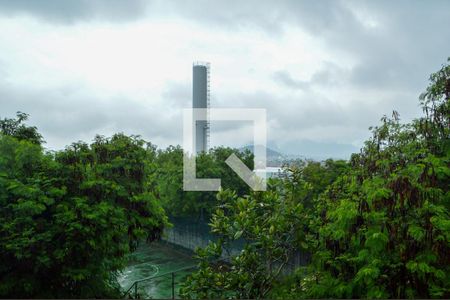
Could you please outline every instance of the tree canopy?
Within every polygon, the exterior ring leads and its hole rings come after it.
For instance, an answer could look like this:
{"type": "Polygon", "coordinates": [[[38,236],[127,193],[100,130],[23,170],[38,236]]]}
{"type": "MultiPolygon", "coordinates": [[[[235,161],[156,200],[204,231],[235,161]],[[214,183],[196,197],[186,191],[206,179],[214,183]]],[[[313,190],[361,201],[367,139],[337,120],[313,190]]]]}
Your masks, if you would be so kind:
{"type": "MultiPolygon", "coordinates": [[[[0,297],[86,298],[97,297],[120,297],[119,288],[114,276],[125,266],[127,255],[143,239],[153,240],[159,237],[168,218],[152,190],[151,168],[155,158],[155,150],[141,139],[118,134],[110,138],[97,137],[91,145],[79,142],[55,153],[45,153],[36,142],[35,136],[17,138],[17,130],[3,132],[0,136],[0,250],[0,297]]],[[[9,124],[18,124],[19,120],[5,120],[9,124]]]]}
{"type": "Polygon", "coordinates": [[[300,160],[285,166],[283,176],[268,181],[268,191],[254,193],[224,162],[234,152],[249,168],[253,169],[253,155],[248,151],[219,147],[197,156],[197,177],[221,178],[223,190],[218,193],[183,191],[183,150],[179,146],[160,149],[137,136],[129,136],[119,133],[110,137],[96,136],[92,143],[76,142],[60,151],[46,151],[41,145],[45,142],[35,127],[25,125],[28,115],[18,112],[15,119],[0,119],[0,270],[0,297],[27,298],[72,298],[121,297],[116,277],[126,264],[128,256],[140,243],[159,239],[170,217],[187,216],[210,221],[211,231],[219,238],[204,248],[197,249],[198,267],[184,282],[180,295],[188,298],[450,298],[450,218],[449,211],[450,141],[450,66],[446,64],[430,77],[430,85],[419,98],[424,115],[408,123],[401,123],[399,114],[394,111],[391,117],[383,116],[380,125],[370,128],[372,135],[364,144],[360,152],[352,155],[349,161],[331,159],[324,161],[300,160]],[[308,264],[287,275],[282,271],[298,251],[309,254],[308,264]],[[237,239],[243,242],[244,248],[227,263],[218,263],[215,259],[230,255],[230,247],[237,239]]]}
{"type": "Polygon", "coordinates": [[[231,199],[212,214],[211,229],[223,238],[217,243],[212,243],[205,249],[198,249],[199,269],[189,277],[181,291],[186,298],[383,298],[448,298],[450,294],[450,234],[449,201],[450,151],[449,147],[450,85],[450,65],[444,65],[441,70],[431,75],[430,85],[419,98],[425,115],[407,124],[400,123],[399,114],[394,111],[391,118],[383,116],[380,126],[372,128],[372,135],[358,154],[352,155],[348,165],[343,162],[300,162],[288,178],[264,193],[253,193],[246,197],[238,197],[228,190],[219,193],[218,197],[231,199]],[[299,268],[295,274],[281,279],[272,269],[272,265],[282,266],[295,248],[313,254],[308,268],[299,268]],[[230,265],[219,266],[209,263],[211,257],[219,257],[226,248],[227,240],[242,237],[245,241],[245,249],[232,259],[230,265]]]}

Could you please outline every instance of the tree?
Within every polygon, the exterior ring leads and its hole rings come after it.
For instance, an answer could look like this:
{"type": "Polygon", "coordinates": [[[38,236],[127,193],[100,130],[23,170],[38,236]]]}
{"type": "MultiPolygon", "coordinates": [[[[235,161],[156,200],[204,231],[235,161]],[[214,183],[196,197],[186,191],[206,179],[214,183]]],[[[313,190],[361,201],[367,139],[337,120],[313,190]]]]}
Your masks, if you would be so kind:
{"type": "MultiPolygon", "coordinates": [[[[158,180],[157,191],[158,189],[158,196],[169,214],[174,217],[190,217],[207,219],[214,211],[218,203],[216,197],[216,192],[183,191],[183,150],[179,147],[170,146],[166,150],[158,150],[156,159],[158,167],[155,176],[158,180]]],[[[218,147],[210,150],[208,153],[201,153],[196,159],[196,176],[199,178],[220,178],[222,187],[227,188],[233,188],[239,195],[243,195],[249,192],[249,188],[245,182],[240,179],[228,165],[224,161],[233,153],[237,155],[249,168],[253,169],[253,155],[248,151],[242,152],[238,150],[224,147],[218,147]]]]}
{"type": "Polygon", "coordinates": [[[0,297],[88,298],[120,297],[116,275],[125,265],[128,253],[133,250],[142,239],[154,240],[158,237],[167,221],[164,211],[151,190],[154,185],[150,170],[155,154],[154,148],[138,138],[117,134],[110,138],[97,137],[91,145],[79,142],[73,144],[65,150],[50,154],[43,153],[42,148],[28,141],[6,136],[0,136],[0,262],[0,297]]]}
{"type": "Polygon", "coordinates": [[[189,277],[181,290],[181,294],[187,298],[265,298],[271,290],[282,269],[286,266],[294,252],[307,246],[304,242],[306,238],[303,230],[307,220],[301,218],[304,214],[304,207],[297,197],[292,197],[292,193],[302,190],[307,192],[310,188],[308,183],[296,176],[283,180],[268,181],[269,190],[265,192],[254,192],[249,195],[240,197],[230,190],[225,190],[217,194],[219,205],[211,219],[211,231],[219,236],[218,242],[210,242],[207,248],[197,250],[200,261],[198,270],[189,277]],[[245,244],[244,249],[237,255],[232,257],[229,265],[215,265],[210,262],[224,255],[230,256],[229,248],[232,242],[241,238],[245,244]],[[291,189],[293,177],[299,187],[298,191],[291,189]]]}
{"type": "Polygon", "coordinates": [[[14,137],[20,140],[26,140],[34,144],[41,145],[44,141],[40,133],[38,132],[36,127],[32,126],[27,126],[23,123],[27,120],[29,115],[20,111],[16,113],[17,118],[15,119],[4,118],[3,120],[0,120],[0,134],[14,137]]]}
{"type": "Polygon", "coordinates": [[[199,270],[189,277],[181,290],[181,294],[187,298],[266,298],[273,295],[272,290],[277,284],[280,275],[296,251],[300,250],[304,252],[308,250],[307,237],[312,233],[308,230],[313,211],[312,202],[320,193],[342,173],[347,169],[347,162],[328,160],[326,162],[300,161],[286,168],[284,178],[268,180],[268,192],[255,192],[240,196],[235,192],[228,189],[217,194],[218,202],[210,222],[211,231],[219,237],[218,242],[212,242],[204,249],[197,249],[197,255],[199,259],[199,270]],[[231,258],[229,265],[217,265],[211,262],[223,256],[227,257],[231,255],[229,250],[233,241],[239,239],[243,240],[245,247],[239,254],[231,258]]]}
{"type": "Polygon", "coordinates": [[[400,124],[397,112],[392,118],[382,117],[382,126],[373,128],[373,136],[359,153],[352,156],[351,161],[352,171],[339,178],[319,199],[317,206],[318,211],[317,230],[319,238],[310,242],[316,247],[309,275],[301,280],[297,285],[306,291],[306,297],[349,297],[353,298],[366,297],[372,298],[449,297],[450,252],[449,191],[449,120],[450,66],[446,65],[430,77],[431,83],[421,98],[425,116],[408,124],[400,124]]]}
{"type": "Polygon", "coordinates": [[[236,197],[230,190],[219,193],[219,199],[230,199],[218,208],[211,221],[211,229],[222,237],[218,243],[212,243],[205,249],[199,249],[200,268],[187,279],[181,293],[188,298],[376,298],[450,297],[450,223],[449,219],[450,133],[449,121],[450,65],[444,65],[441,70],[430,76],[431,84],[420,98],[426,116],[407,124],[400,123],[398,113],[394,112],[392,118],[383,117],[381,126],[372,128],[372,136],[358,154],[353,154],[349,163],[328,161],[324,163],[302,162],[290,168],[291,173],[288,178],[273,185],[266,193],[253,193],[248,197],[236,197]],[[300,269],[292,275],[279,280],[272,274],[271,263],[277,261],[281,263],[295,249],[307,249],[312,255],[312,261],[306,270],[300,269]],[[232,238],[244,238],[245,249],[224,266],[211,263],[210,259],[220,257],[232,238]]]}

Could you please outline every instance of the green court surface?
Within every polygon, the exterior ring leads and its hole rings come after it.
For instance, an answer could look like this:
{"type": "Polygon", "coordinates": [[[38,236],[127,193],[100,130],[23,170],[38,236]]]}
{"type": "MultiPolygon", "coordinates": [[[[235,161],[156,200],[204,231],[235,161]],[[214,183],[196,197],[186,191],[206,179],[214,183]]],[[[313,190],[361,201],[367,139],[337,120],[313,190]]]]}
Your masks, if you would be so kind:
{"type": "MultiPolygon", "coordinates": [[[[192,253],[185,250],[175,248],[162,242],[145,244],[140,245],[136,251],[131,255],[129,264],[118,278],[121,286],[124,291],[128,290],[135,281],[156,276],[156,278],[142,281],[138,283],[138,292],[141,298],[166,299],[172,298],[172,272],[174,272],[174,287],[175,297],[178,297],[178,291],[180,284],[188,274],[194,270],[194,268],[188,268],[196,265],[195,261],[192,257],[192,253]],[[178,271],[186,268],[187,270],[178,271]]],[[[130,294],[134,295],[134,286],[130,294]]]]}

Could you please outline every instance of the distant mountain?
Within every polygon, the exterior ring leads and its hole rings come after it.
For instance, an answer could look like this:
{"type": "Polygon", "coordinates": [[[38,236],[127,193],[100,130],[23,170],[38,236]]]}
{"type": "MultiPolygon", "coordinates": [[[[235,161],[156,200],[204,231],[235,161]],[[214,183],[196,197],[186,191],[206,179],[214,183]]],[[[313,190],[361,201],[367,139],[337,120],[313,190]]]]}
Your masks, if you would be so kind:
{"type": "MultiPolygon", "coordinates": [[[[286,155],[267,147],[266,148],[266,160],[267,166],[272,167],[276,167],[281,166],[284,161],[288,158],[286,155]]],[[[253,153],[254,153],[254,145],[248,145],[238,149],[242,151],[248,150],[253,153]]],[[[258,147],[263,147],[265,146],[259,145],[255,146],[258,147]]]]}
{"type": "MultiPolygon", "coordinates": [[[[268,167],[279,167],[285,164],[289,165],[299,160],[313,160],[319,162],[331,158],[327,156],[315,155],[311,155],[307,156],[303,155],[287,154],[279,152],[270,148],[266,147],[266,163],[268,167]]],[[[253,153],[254,145],[248,145],[238,149],[242,151],[248,150],[253,153]]],[[[343,159],[339,157],[335,158],[331,157],[333,159],[343,159]]],[[[261,145],[257,145],[257,147],[264,147],[261,145]]]]}
{"type": "MultiPolygon", "coordinates": [[[[287,156],[270,148],[266,147],[266,152],[267,158],[283,158],[287,156]]],[[[238,149],[241,150],[248,150],[253,153],[254,153],[254,145],[248,145],[238,149]]],[[[259,148],[261,148],[265,146],[259,145],[255,146],[259,148]]]]}

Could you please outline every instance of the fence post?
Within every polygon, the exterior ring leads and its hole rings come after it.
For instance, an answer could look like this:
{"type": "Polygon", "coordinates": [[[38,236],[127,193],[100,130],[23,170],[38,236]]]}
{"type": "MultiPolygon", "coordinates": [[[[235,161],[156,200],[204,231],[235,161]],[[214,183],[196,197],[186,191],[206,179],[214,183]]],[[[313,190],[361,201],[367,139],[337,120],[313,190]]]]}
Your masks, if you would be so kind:
{"type": "Polygon", "coordinates": [[[172,277],[172,299],[175,299],[175,273],[173,272],[171,273],[172,277]]]}
{"type": "Polygon", "coordinates": [[[134,299],[137,299],[138,297],[138,282],[135,282],[135,292],[134,299]]]}

